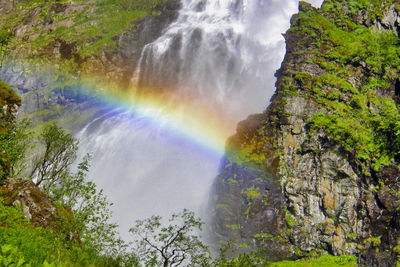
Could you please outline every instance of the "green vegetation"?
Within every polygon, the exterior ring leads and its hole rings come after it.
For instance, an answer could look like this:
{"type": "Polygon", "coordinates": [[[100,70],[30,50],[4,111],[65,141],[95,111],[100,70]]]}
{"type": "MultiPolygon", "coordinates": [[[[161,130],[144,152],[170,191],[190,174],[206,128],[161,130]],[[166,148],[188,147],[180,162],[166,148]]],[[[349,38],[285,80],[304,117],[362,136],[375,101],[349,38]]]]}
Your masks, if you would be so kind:
{"type": "Polygon", "coordinates": [[[295,226],[296,225],[296,221],[295,220],[291,214],[287,214],[285,217],[285,221],[287,225],[288,228],[291,228],[295,226]]]}
{"type": "Polygon", "coordinates": [[[246,198],[253,201],[261,196],[260,189],[261,188],[255,187],[254,185],[250,187],[243,193],[246,195],[246,198]]]}
{"type": "Polygon", "coordinates": [[[138,258],[143,262],[146,267],[157,266],[169,267],[182,265],[189,266],[206,266],[210,261],[210,256],[207,248],[200,240],[198,236],[193,234],[195,230],[200,232],[203,224],[199,219],[195,217],[194,213],[185,209],[181,214],[173,214],[169,221],[169,226],[162,226],[160,216],[153,216],[147,220],[137,221],[135,226],[129,230],[134,234],[137,239],[135,252],[138,254],[138,258]]]}
{"type": "MultiPolygon", "coordinates": [[[[49,192],[51,188],[54,188],[58,181],[63,178],[71,165],[76,159],[76,155],[78,147],[78,143],[70,134],[66,133],[55,124],[51,124],[46,127],[45,128],[40,136],[40,141],[44,147],[44,151],[35,157],[32,168],[31,175],[30,174],[31,179],[36,179],[36,184],[41,187],[44,191],[49,192]]],[[[35,149],[40,151],[38,148],[35,149]]]]}
{"type": "Polygon", "coordinates": [[[0,72],[2,68],[4,60],[8,53],[9,52],[8,45],[12,36],[12,35],[8,30],[4,29],[0,30],[0,72]]]}
{"type": "MultiPolygon", "coordinates": [[[[76,242],[68,240],[66,234],[61,231],[55,231],[50,228],[35,227],[25,219],[21,211],[14,207],[5,206],[2,200],[0,202],[0,246],[3,252],[0,256],[0,261],[14,261],[23,262],[32,266],[42,266],[45,261],[60,264],[63,266],[87,266],[91,264],[98,266],[109,266],[108,263],[114,262],[101,255],[91,248],[76,242]]],[[[0,265],[3,266],[14,266],[12,265],[0,265]]]]}
{"type": "Polygon", "coordinates": [[[228,259],[225,254],[227,252],[228,248],[226,248],[222,250],[221,249],[220,256],[214,261],[212,266],[225,267],[254,267],[258,266],[259,267],[270,266],[270,264],[266,259],[255,252],[246,254],[240,254],[236,257],[228,259]]]}
{"type": "MultiPolygon", "coordinates": [[[[43,144],[43,149],[34,160],[31,175],[57,206],[57,215],[53,227],[39,227],[27,221],[19,208],[9,206],[0,200],[0,264],[7,266],[92,266],[139,266],[141,262],[147,266],[169,266],[183,264],[188,259],[193,265],[216,266],[354,266],[356,258],[352,256],[333,257],[327,254],[318,259],[308,259],[270,263],[256,254],[243,254],[228,260],[223,253],[214,261],[210,261],[206,246],[191,231],[201,228],[202,223],[189,211],[173,215],[169,226],[163,226],[158,215],[137,223],[130,231],[138,237],[136,250],[130,254],[124,254],[125,245],[118,237],[115,224],[109,222],[111,215],[108,202],[103,193],[93,182],[86,180],[90,156],[85,157],[74,172],[69,168],[76,158],[77,142],[71,135],[54,125],[48,125],[37,141],[43,144]]],[[[365,27],[352,19],[362,10],[370,9],[372,2],[376,8],[370,10],[370,20],[381,17],[380,1],[348,1],[346,6],[340,1],[326,1],[321,11],[309,10],[300,13],[298,26],[291,27],[291,32],[309,36],[313,49],[303,53],[310,55],[310,60],[321,68],[323,74],[314,76],[304,72],[298,72],[282,80],[282,103],[287,97],[305,94],[326,111],[309,118],[310,134],[316,131],[324,131],[332,142],[338,143],[346,152],[351,153],[368,176],[371,168],[377,171],[382,167],[400,161],[400,113],[394,90],[399,80],[400,58],[400,48],[398,38],[393,31],[379,31],[372,25],[365,27]]],[[[12,37],[8,30],[0,31],[0,69],[8,48],[13,48],[22,51],[27,48],[36,56],[45,55],[54,43],[60,43],[63,48],[64,65],[68,69],[74,69],[83,61],[99,55],[101,51],[111,51],[117,44],[117,36],[136,21],[159,12],[164,0],[113,1],[109,0],[89,1],[31,1],[14,1],[14,8],[0,18],[0,23],[7,22],[11,29],[22,24],[30,26],[26,35],[33,38],[26,40],[12,37]],[[52,21],[47,28],[41,27],[45,21],[52,21]],[[68,4],[72,6],[68,12],[62,12],[68,4]]],[[[2,182],[23,172],[27,167],[22,162],[31,141],[24,125],[16,123],[14,114],[21,101],[8,86],[0,81],[0,147],[0,181],[2,182]]],[[[247,164],[263,165],[266,158],[265,136],[262,129],[234,154],[232,161],[238,164],[247,164]]],[[[242,193],[248,201],[247,215],[249,215],[251,203],[261,196],[260,188],[252,186],[242,193]]],[[[288,228],[294,227],[296,223],[294,218],[287,214],[285,221],[288,228]]],[[[233,230],[241,230],[241,225],[226,225],[233,230]]],[[[218,204],[217,209],[228,209],[225,204],[218,204]]],[[[67,89],[66,82],[60,81],[62,90],[67,89]]],[[[79,89],[68,87],[73,95],[79,89]]],[[[368,241],[376,244],[377,238],[368,241]]],[[[55,112],[62,112],[55,106],[55,112]]]]}
{"type": "Polygon", "coordinates": [[[20,131],[15,122],[15,113],[17,109],[21,104],[21,100],[12,90],[9,86],[0,80],[0,149],[1,147],[0,156],[0,182],[5,179],[13,172],[14,166],[20,159],[22,154],[26,147],[24,142],[19,142],[19,137],[24,134],[20,131]]]}
{"type": "Polygon", "coordinates": [[[298,260],[290,261],[289,260],[283,261],[273,262],[269,262],[264,258],[260,252],[255,252],[244,254],[240,254],[236,257],[229,259],[225,257],[226,250],[222,250],[220,256],[213,262],[211,266],[226,267],[321,267],[337,267],[342,266],[351,267],[356,266],[357,257],[353,256],[345,255],[340,256],[324,255],[318,258],[306,258],[298,260]]]}
{"type": "Polygon", "coordinates": [[[147,16],[156,14],[160,12],[166,1],[164,0],[137,0],[133,1],[119,0],[98,0],[84,1],[80,0],[68,1],[43,1],[32,0],[28,1],[16,1],[14,8],[8,11],[0,20],[0,25],[7,25],[12,28],[22,24],[33,24],[25,34],[33,37],[28,40],[13,39],[11,46],[21,49],[31,47],[33,54],[43,54],[51,43],[57,41],[72,44],[70,47],[66,47],[66,52],[76,53],[75,55],[66,53],[66,60],[72,59],[76,65],[80,59],[94,55],[98,56],[100,51],[104,49],[110,49],[116,46],[118,41],[115,37],[122,33],[130,24],[147,16]],[[43,28],[43,23],[49,23],[48,27],[43,28]]]}
{"type": "MultiPolygon", "coordinates": [[[[77,141],[70,135],[55,125],[51,124],[44,128],[39,140],[44,146],[36,158],[32,174],[56,205],[57,211],[52,225],[48,227],[40,227],[29,222],[25,218],[20,208],[7,205],[0,198],[0,263],[4,266],[160,266],[177,266],[181,265],[200,266],[270,266],[270,262],[254,253],[248,254],[242,254],[235,258],[227,259],[223,253],[215,260],[211,259],[207,248],[193,231],[200,230],[203,223],[190,212],[186,210],[179,214],[174,214],[169,221],[169,225],[165,226],[161,224],[161,217],[155,216],[143,221],[138,221],[131,231],[137,237],[135,250],[131,253],[125,253],[126,245],[117,237],[115,224],[109,223],[110,215],[109,204],[101,191],[97,190],[95,184],[85,178],[88,170],[90,157],[85,157],[79,165],[75,174],[70,169],[71,162],[76,159],[77,141]]],[[[331,263],[331,266],[341,266],[344,261],[339,258],[324,258],[303,262],[331,263]]],[[[259,188],[253,186],[243,193],[250,199],[254,199],[260,196],[259,188]]],[[[12,154],[5,158],[15,162],[20,162],[23,155],[26,151],[21,151],[22,155],[12,154]]],[[[15,124],[15,117],[9,115],[8,122],[3,126],[13,128],[15,124]]],[[[22,134],[18,138],[24,144],[29,136],[22,134]]],[[[11,97],[5,98],[12,102],[19,99],[11,97]]],[[[232,225],[233,230],[241,226],[232,225]]],[[[8,88],[8,94],[13,95],[12,91],[8,88]]]]}
{"type": "MultiPolygon", "coordinates": [[[[74,216],[74,222],[70,231],[78,229],[82,239],[100,253],[106,253],[109,255],[118,255],[118,251],[123,249],[126,245],[118,238],[117,229],[118,225],[108,222],[111,218],[110,204],[107,200],[102,191],[97,189],[96,184],[85,179],[89,168],[90,155],[88,155],[78,164],[76,173],[71,172],[70,167],[77,157],[78,143],[70,134],[53,124],[50,124],[45,127],[39,139],[42,143],[44,148],[34,159],[31,174],[31,179],[35,179],[37,185],[44,191],[62,208],[70,208],[74,216]]],[[[41,150],[36,148],[36,152],[41,150]]]]}
{"type": "MultiPolygon", "coordinates": [[[[76,158],[77,148],[77,142],[71,135],[54,125],[50,125],[45,128],[41,136],[45,149],[36,158],[32,173],[34,178],[51,199],[56,208],[49,222],[43,221],[44,226],[31,223],[26,220],[19,207],[9,206],[18,192],[10,192],[7,186],[8,180],[17,176],[28,166],[33,164],[24,164],[30,160],[27,156],[30,143],[34,143],[34,138],[27,129],[25,123],[20,124],[16,122],[15,113],[17,108],[20,104],[20,99],[9,87],[0,81],[0,101],[1,105],[0,130],[0,145],[2,149],[1,163],[0,206],[0,246],[1,250],[0,259],[5,266],[42,266],[50,263],[62,266],[107,266],[118,265],[124,255],[125,244],[117,236],[116,225],[109,222],[111,216],[110,205],[102,192],[98,190],[93,182],[87,181],[86,176],[89,165],[88,156],[79,164],[76,173],[72,173],[69,167],[76,158]],[[3,202],[2,197],[7,197],[7,202],[3,202]]],[[[29,191],[35,204],[40,206],[44,197],[31,190],[37,190],[33,187],[29,191]]],[[[22,185],[24,180],[14,183],[22,185]]]]}
{"type": "Polygon", "coordinates": [[[362,166],[365,174],[369,175],[369,168],[378,171],[381,166],[386,166],[399,159],[400,141],[399,107],[394,98],[394,87],[398,83],[400,64],[400,48],[398,38],[394,31],[386,30],[379,31],[372,24],[368,27],[359,24],[354,17],[358,12],[368,10],[370,19],[378,18],[381,13],[379,1],[348,1],[349,11],[345,9],[347,5],[338,1],[325,1],[321,11],[309,10],[299,14],[299,26],[294,26],[290,30],[293,34],[308,32],[309,38],[318,49],[313,51],[312,62],[318,64],[325,73],[312,77],[306,73],[296,73],[285,82],[287,90],[296,90],[296,86],[288,86],[292,84],[298,84],[304,93],[315,100],[318,104],[329,112],[317,114],[308,120],[312,128],[311,135],[315,131],[324,130],[331,140],[341,144],[346,151],[356,156],[355,160],[362,166]]]}
{"type": "Polygon", "coordinates": [[[229,148],[227,154],[231,162],[240,165],[253,165],[258,167],[262,165],[266,158],[267,149],[265,145],[265,141],[266,137],[264,136],[263,127],[253,136],[248,138],[245,145],[241,147],[233,147],[229,148]]]}
{"type": "Polygon", "coordinates": [[[356,266],[357,257],[353,256],[344,255],[342,256],[337,256],[325,255],[321,257],[316,259],[303,259],[295,261],[283,261],[270,264],[269,266],[274,267],[323,267],[344,266],[351,267],[356,266]]]}

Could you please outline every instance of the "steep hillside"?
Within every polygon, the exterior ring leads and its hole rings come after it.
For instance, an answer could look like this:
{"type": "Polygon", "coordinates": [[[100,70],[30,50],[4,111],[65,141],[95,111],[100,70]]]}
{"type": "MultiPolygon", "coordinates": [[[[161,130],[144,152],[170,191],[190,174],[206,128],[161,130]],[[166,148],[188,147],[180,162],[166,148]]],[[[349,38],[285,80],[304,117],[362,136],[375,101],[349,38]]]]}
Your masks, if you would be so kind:
{"type": "Polygon", "coordinates": [[[399,37],[400,5],[397,1],[358,1],[348,0],[334,1],[326,0],[319,10],[304,2],[300,2],[300,12],[291,19],[291,27],[285,35],[287,50],[285,58],[277,75],[276,92],[268,109],[262,114],[253,115],[238,125],[237,134],[229,139],[226,158],[214,186],[213,199],[214,231],[219,239],[236,241],[245,248],[262,249],[273,260],[323,253],[360,255],[359,261],[368,265],[393,266],[396,262],[400,232],[399,203],[400,199],[399,168],[400,158],[399,105],[400,85],[399,79],[400,55],[399,37]]]}
{"type": "Polygon", "coordinates": [[[159,37],[166,26],[176,19],[180,5],[180,1],[174,0],[128,1],[120,0],[116,1],[102,0],[80,1],[21,1],[0,1],[0,32],[7,32],[11,35],[3,68],[0,72],[0,77],[18,90],[23,100],[22,111],[26,114],[31,114],[40,121],[53,119],[61,116],[66,121],[84,122],[90,114],[90,108],[97,102],[89,97],[81,88],[88,87],[95,87],[93,82],[86,85],[82,80],[96,81],[96,87],[92,91],[100,90],[102,82],[111,87],[125,88],[129,85],[141,54],[142,48],[159,37]],[[86,111],[83,117],[78,114],[86,111]]]}
{"type": "Polygon", "coordinates": [[[134,1],[115,1],[101,0],[81,1],[1,1],[0,6],[0,24],[2,28],[11,32],[13,37],[9,46],[12,53],[18,60],[25,59],[60,65],[66,71],[75,71],[79,73],[96,74],[100,77],[105,75],[114,81],[125,82],[130,78],[128,71],[132,72],[139,57],[143,46],[158,37],[165,26],[175,19],[179,5],[179,1],[168,0],[134,1]]]}

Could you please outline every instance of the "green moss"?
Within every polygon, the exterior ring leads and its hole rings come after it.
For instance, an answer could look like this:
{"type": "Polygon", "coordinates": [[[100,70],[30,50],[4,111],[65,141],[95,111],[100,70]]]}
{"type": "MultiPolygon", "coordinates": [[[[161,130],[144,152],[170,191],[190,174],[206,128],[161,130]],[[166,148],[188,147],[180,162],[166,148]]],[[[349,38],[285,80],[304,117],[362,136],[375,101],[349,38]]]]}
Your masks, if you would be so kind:
{"type": "Polygon", "coordinates": [[[285,78],[281,84],[281,95],[286,96],[291,95],[290,91],[295,91],[295,84],[299,85],[306,95],[327,111],[313,116],[309,121],[312,135],[315,131],[324,131],[331,140],[342,145],[345,151],[355,155],[357,162],[364,167],[364,173],[369,174],[368,168],[378,169],[390,164],[400,157],[400,144],[399,105],[390,97],[386,97],[379,92],[390,91],[395,81],[399,79],[400,59],[400,48],[397,33],[390,31],[378,31],[372,26],[358,25],[354,17],[361,10],[369,15],[371,19],[381,16],[382,12],[380,7],[382,1],[328,1],[324,2],[321,11],[310,9],[300,12],[297,24],[291,26],[290,32],[294,34],[301,33],[304,37],[299,39],[298,46],[302,46],[306,39],[320,49],[311,55],[315,64],[319,65],[325,72],[320,75],[312,76],[308,73],[300,72],[295,73],[293,78],[285,78]]]}
{"type": "Polygon", "coordinates": [[[295,219],[289,214],[288,213],[285,217],[285,221],[288,227],[291,228],[295,226],[297,224],[295,219]]]}
{"type": "Polygon", "coordinates": [[[261,196],[260,190],[257,186],[256,188],[253,184],[253,186],[247,189],[244,193],[244,194],[248,200],[249,200],[253,201],[261,196]]]}
{"type": "Polygon", "coordinates": [[[239,224],[235,224],[231,225],[226,225],[226,228],[229,228],[233,230],[238,230],[242,228],[239,224]]]}
{"type": "Polygon", "coordinates": [[[241,149],[238,154],[236,154],[235,162],[239,164],[250,163],[262,164],[263,163],[265,159],[265,155],[262,153],[260,153],[260,149],[262,149],[263,145],[262,143],[257,141],[254,139],[255,140],[251,142],[241,149]]]}

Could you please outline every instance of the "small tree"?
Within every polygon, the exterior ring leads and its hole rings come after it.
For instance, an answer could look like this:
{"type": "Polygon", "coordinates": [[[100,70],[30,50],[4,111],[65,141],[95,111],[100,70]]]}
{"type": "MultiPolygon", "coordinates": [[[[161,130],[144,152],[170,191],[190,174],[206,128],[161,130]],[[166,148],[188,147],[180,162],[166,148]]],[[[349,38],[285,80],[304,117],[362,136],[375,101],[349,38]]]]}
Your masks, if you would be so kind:
{"type": "Polygon", "coordinates": [[[89,169],[90,156],[88,153],[79,164],[75,173],[71,173],[69,169],[63,172],[61,177],[48,189],[50,197],[55,201],[67,207],[70,207],[73,212],[74,216],[77,220],[77,226],[80,230],[82,239],[90,246],[100,253],[115,257],[122,253],[126,246],[124,242],[118,237],[118,225],[110,222],[112,214],[110,208],[112,205],[107,199],[102,190],[98,189],[95,183],[87,179],[87,173],[89,169]]]}
{"type": "Polygon", "coordinates": [[[43,153],[39,153],[33,161],[32,171],[30,176],[32,179],[36,179],[36,184],[46,191],[56,183],[64,174],[75,160],[77,156],[78,142],[73,138],[71,134],[67,133],[55,124],[47,125],[41,135],[39,142],[43,144],[44,148],[43,153]]]}
{"type": "Polygon", "coordinates": [[[161,216],[153,216],[149,219],[136,221],[136,225],[129,231],[136,236],[136,252],[140,260],[147,266],[162,266],[166,267],[184,265],[187,266],[208,266],[210,258],[208,249],[200,240],[198,236],[193,233],[196,231],[200,231],[203,224],[200,219],[196,218],[194,213],[185,209],[184,211],[178,214],[173,214],[169,221],[169,225],[164,227],[161,223],[161,216]]]}
{"type": "MultiPolygon", "coordinates": [[[[28,165],[26,159],[27,154],[34,146],[32,142],[32,132],[30,128],[30,123],[26,119],[21,121],[16,121],[9,130],[8,135],[8,142],[1,141],[1,147],[5,150],[6,150],[9,157],[10,171],[8,175],[9,178],[17,177],[27,171],[28,165]],[[4,148],[4,144],[6,147],[4,148]]],[[[0,139],[4,137],[0,135],[0,139]]]]}
{"type": "Polygon", "coordinates": [[[50,124],[44,128],[43,132],[40,136],[39,142],[43,144],[43,149],[34,159],[31,174],[31,178],[36,180],[36,184],[46,191],[53,201],[71,209],[76,220],[74,227],[80,228],[81,238],[91,247],[100,253],[115,257],[125,248],[125,243],[119,238],[117,229],[118,225],[114,223],[110,222],[112,214],[110,208],[112,205],[107,199],[102,190],[98,189],[95,183],[87,179],[87,173],[89,169],[90,155],[86,155],[78,165],[76,172],[71,171],[71,166],[77,158],[78,142],[73,136],[54,124],[50,124]]]}
{"type": "Polygon", "coordinates": [[[21,127],[17,124],[15,115],[18,108],[21,104],[21,98],[12,90],[10,86],[0,80],[0,182],[8,178],[12,175],[15,164],[21,157],[24,151],[25,147],[22,141],[22,137],[24,136],[24,132],[21,127]]]}

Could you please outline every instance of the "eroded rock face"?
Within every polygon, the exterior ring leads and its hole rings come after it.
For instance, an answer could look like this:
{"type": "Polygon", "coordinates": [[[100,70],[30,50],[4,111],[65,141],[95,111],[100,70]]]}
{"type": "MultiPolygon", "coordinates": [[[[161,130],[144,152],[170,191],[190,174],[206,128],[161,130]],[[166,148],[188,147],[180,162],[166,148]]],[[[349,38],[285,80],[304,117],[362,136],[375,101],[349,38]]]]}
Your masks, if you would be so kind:
{"type": "MultiPolygon", "coordinates": [[[[124,32],[112,38],[118,43],[113,49],[100,49],[98,54],[85,57],[80,56],[77,40],[66,40],[56,39],[44,47],[36,50],[29,50],[29,46],[25,46],[19,50],[11,51],[10,59],[14,58],[18,60],[10,60],[0,71],[0,78],[14,88],[18,90],[24,102],[19,112],[27,115],[36,114],[37,121],[50,120],[61,117],[68,121],[81,121],[76,125],[65,125],[70,128],[78,129],[88,121],[77,114],[87,114],[89,118],[97,101],[96,96],[88,95],[87,84],[81,83],[81,78],[93,77],[94,81],[101,82],[124,89],[128,88],[134,74],[144,46],[156,40],[167,26],[177,18],[180,7],[180,0],[168,0],[159,14],[146,17],[130,24],[124,32]],[[19,61],[21,57],[46,59],[43,62],[52,62],[52,67],[33,65],[19,61]],[[68,61],[74,62],[76,66],[72,74],[64,75],[62,69],[64,64],[69,65],[68,61]],[[67,78],[67,84],[63,84],[67,78]]],[[[37,38],[35,29],[39,27],[45,32],[52,32],[61,27],[71,27],[73,22],[71,14],[78,13],[86,9],[85,4],[73,2],[69,3],[55,3],[49,6],[49,12],[56,15],[68,14],[72,19],[56,22],[42,18],[41,5],[33,9],[27,14],[22,23],[11,30],[19,41],[31,41],[37,38]]],[[[0,1],[0,10],[5,10],[13,8],[10,1],[0,1]]],[[[88,13],[96,12],[89,9],[88,13]]]]}
{"type": "Polygon", "coordinates": [[[26,218],[37,226],[42,227],[47,227],[51,225],[54,220],[57,213],[57,209],[56,208],[48,196],[39,189],[33,182],[29,180],[19,179],[15,179],[11,180],[7,180],[0,188],[0,193],[3,198],[6,205],[11,205],[21,208],[26,218]]]}
{"type": "MultiPolygon", "coordinates": [[[[346,62],[331,58],[335,43],[325,36],[324,27],[336,23],[341,31],[348,31],[343,16],[356,25],[387,34],[397,34],[399,4],[380,7],[382,14],[373,18],[369,13],[374,6],[357,11],[346,1],[340,1],[340,10],[335,10],[335,3],[326,0],[321,10],[314,9],[311,5],[300,2],[300,13],[292,17],[290,30],[285,34],[287,53],[280,69],[277,73],[277,90],[266,113],[251,116],[238,126],[237,134],[228,140],[227,159],[222,163],[221,173],[216,179],[213,192],[212,210],[214,221],[213,232],[217,234],[217,240],[232,240],[240,244],[245,243],[253,249],[264,249],[267,256],[272,260],[301,257],[307,253],[355,254],[360,256],[360,263],[369,265],[395,266],[399,237],[399,174],[398,162],[386,162],[385,166],[372,167],[373,158],[364,160],[346,145],[346,136],[331,136],[327,126],[318,128],[313,125],[313,118],[321,114],[334,117],[342,102],[351,107],[356,95],[361,96],[371,79],[387,79],[387,85],[374,87],[374,97],[396,102],[396,78],[381,78],[388,74],[374,69],[366,59],[352,59],[346,62]],[[340,83],[331,82],[336,77],[340,78],[340,83]],[[306,25],[315,17],[319,19],[306,25]],[[348,92],[346,88],[355,88],[348,92]]],[[[373,105],[373,97],[365,106],[371,114],[380,114],[382,106],[373,105]]]]}

